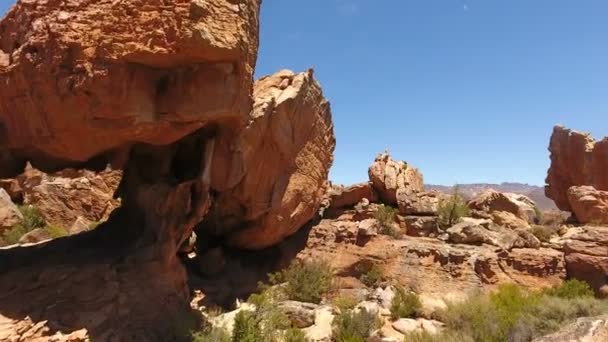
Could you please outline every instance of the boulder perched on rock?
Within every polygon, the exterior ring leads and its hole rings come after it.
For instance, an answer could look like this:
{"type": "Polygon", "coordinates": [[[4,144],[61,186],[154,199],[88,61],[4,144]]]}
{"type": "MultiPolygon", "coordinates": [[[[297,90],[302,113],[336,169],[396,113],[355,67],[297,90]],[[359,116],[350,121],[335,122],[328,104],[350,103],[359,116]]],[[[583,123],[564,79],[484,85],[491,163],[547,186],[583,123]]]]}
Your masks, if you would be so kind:
{"type": "Polygon", "coordinates": [[[355,184],[348,186],[332,186],[329,192],[330,202],[330,206],[333,208],[341,208],[352,207],[359,203],[363,199],[373,202],[377,200],[375,193],[370,182],[365,182],[363,183],[355,184]]]}
{"type": "Polygon", "coordinates": [[[405,215],[432,216],[437,214],[440,201],[447,196],[436,191],[428,191],[430,192],[425,192],[410,194],[409,195],[405,192],[399,192],[397,199],[399,212],[405,215]]]}
{"type": "Polygon", "coordinates": [[[572,186],[568,191],[568,200],[573,213],[579,222],[582,223],[608,224],[608,191],[600,191],[591,186],[572,186]]]}
{"type": "Polygon", "coordinates": [[[415,168],[402,161],[394,161],[387,152],[378,155],[368,171],[370,180],[374,189],[383,203],[393,206],[397,206],[399,198],[405,199],[410,196],[415,196],[420,192],[424,191],[422,174],[415,168]]]}
{"type": "Polygon", "coordinates": [[[573,186],[589,185],[599,190],[608,190],[608,137],[600,141],[595,141],[590,134],[575,131],[559,126],[555,126],[551,138],[549,148],[551,155],[551,163],[546,180],[545,194],[553,200],[560,210],[573,212],[568,197],[568,190],[573,186]]]}
{"type": "MultiPolygon", "coordinates": [[[[298,230],[316,214],[327,189],[327,177],[332,163],[335,141],[329,104],[324,97],[319,83],[314,79],[312,70],[298,74],[285,70],[263,78],[255,82],[254,93],[255,102],[249,123],[239,138],[238,143],[241,155],[227,163],[219,163],[217,172],[213,172],[214,184],[223,184],[223,188],[217,188],[219,193],[202,229],[219,230],[234,245],[241,248],[258,249],[275,244],[298,230]]],[[[222,155],[230,156],[229,151],[221,151],[222,155]]]]}
{"type": "Polygon", "coordinates": [[[526,196],[517,194],[503,193],[491,189],[480,193],[468,202],[467,204],[471,210],[489,213],[498,212],[508,212],[527,222],[533,222],[537,217],[534,202],[526,196]]]}

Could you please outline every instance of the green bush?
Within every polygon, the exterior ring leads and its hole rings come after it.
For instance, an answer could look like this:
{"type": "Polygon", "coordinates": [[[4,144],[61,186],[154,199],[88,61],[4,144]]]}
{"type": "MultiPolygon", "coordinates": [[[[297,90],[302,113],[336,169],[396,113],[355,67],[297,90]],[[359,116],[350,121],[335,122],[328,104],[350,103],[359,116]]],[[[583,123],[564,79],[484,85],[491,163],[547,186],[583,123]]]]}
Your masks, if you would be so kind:
{"type": "Polygon", "coordinates": [[[269,275],[271,284],[286,283],[283,290],[289,299],[297,301],[315,303],[320,303],[323,295],[327,293],[332,288],[333,278],[333,273],[328,263],[324,261],[295,261],[286,269],[278,273],[269,275]]]}
{"type": "Polygon", "coordinates": [[[254,312],[243,310],[235,315],[234,327],[232,337],[232,342],[255,342],[262,341],[262,335],[259,329],[259,322],[254,312]]]}
{"type": "Polygon", "coordinates": [[[419,316],[422,310],[422,304],[417,294],[410,291],[407,291],[403,288],[399,286],[395,286],[395,295],[391,302],[390,310],[392,319],[395,320],[402,318],[416,317],[419,316]]]}
{"type": "Polygon", "coordinates": [[[585,297],[593,297],[594,293],[590,286],[586,282],[575,279],[571,279],[566,281],[560,285],[549,289],[544,292],[550,296],[558,297],[567,299],[571,299],[585,297]]]}
{"type": "Polygon", "coordinates": [[[364,309],[359,310],[347,310],[337,315],[333,321],[333,328],[332,337],[335,342],[365,342],[372,332],[380,326],[379,318],[373,313],[369,312],[364,309]]]}
{"type": "Polygon", "coordinates": [[[286,330],[284,335],[283,342],[308,342],[311,341],[307,338],[305,333],[298,329],[292,328],[287,330],[286,330]]]}
{"type": "Polygon", "coordinates": [[[63,228],[59,226],[51,225],[49,225],[44,228],[49,235],[52,239],[63,237],[68,235],[68,232],[63,228]]]}
{"type": "Polygon", "coordinates": [[[538,225],[534,225],[532,228],[531,233],[539,239],[540,241],[545,242],[549,242],[551,238],[555,232],[552,228],[546,226],[538,225]]]}
{"type": "Polygon", "coordinates": [[[404,342],[475,342],[470,337],[457,332],[448,331],[436,334],[431,334],[426,331],[418,331],[405,334],[404,338],[404,342]]]}
{"type": "Polygon", "coordinates": [[[358,303],[359,302],[355,297],[351,296],[342,295],[342,296],[335,297],[333,301],[333,305],[339,309],[341,311],[350,310],[354,308],[358,303]]]}
{"type": "Polygon", "coordinates": [[[383,280],[384,276],[381,268],[375,264],[372,264],[368,271],[360,275],[359,279],[362,283],[368,287],[374,288],[379,286],[383,280]]]}
{"type": "Polygon", "coordinates": [[[534,222],[538,224],[539,222],[540,224],[543,220],[543,214],[542,212],[536,204],[535,205],[534,203],[533,208],[535,215],[535,217],[534,222]]]}
{"type": "Polygon", "coordinates": [[[380,227],[378,232],[381,234],[390,236],[396,238],[400,238],[400,232],[393,227],[397,213],[397,209],[390,206],[384,205],[380,205],[377,210],[375,214],[375,218],[379,223],[380,227]]]}
{"type": "Polygon", "coordinates": [[[232,339],[229,333],[224,329],[211,327],[207,327],[207,328],[197,332],[193,332],[191,335],[191,342],[231,342],[232,339]]]}
{"type": "Polygon", "coordinates": [[[451,196],[446,199],[442,199],[439,203],[438,208],[438,222],[441,227],[445,228],[450,227],[462,220],[462,217],[469,215],[469,209],[463,197],[460,193],[458,186],[454,186],[453,193],[451,196]]]}
{"type": "Polygon", "coordinates": [[[439,313],[437,318],[445,323],[447,329],[446,333],[457,334],[462,337],[460,341],[466,340],[495,342],[512,341],[529,341],[535,338],[549,334],[579,317],[595,316],[608,313],[608,302],[591,297],[577,285],[569,284],[552,290],[540,292],[528,292],[514,285],[501,285],[497,291],[487,295],[479,294],[469,297],[466,301],[458,303],[449,303],[446,309],[439,313]]]}
{"type": "Polygon", "coordinates": [[[41,215],[37,208],[30,205],[22,205],[18,207],[21,213],[22,213],[23,219],[4,234],[4,240],[9,244],[16,244],[22,236],[30,232],[35,229],[45,227],[46,224],[44,219],[41,215]]]}

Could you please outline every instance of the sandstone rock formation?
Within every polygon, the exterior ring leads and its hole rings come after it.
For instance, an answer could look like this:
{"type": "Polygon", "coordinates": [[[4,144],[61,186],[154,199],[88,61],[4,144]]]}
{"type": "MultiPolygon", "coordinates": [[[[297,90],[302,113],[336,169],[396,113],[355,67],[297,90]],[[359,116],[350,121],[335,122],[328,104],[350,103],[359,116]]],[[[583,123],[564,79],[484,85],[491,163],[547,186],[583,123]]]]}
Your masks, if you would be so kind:
{"type": "Polygon", "coordinates": [[[0,114],[3,156],[1,169],[6,178],[20,173],[26,160],[44,171],[58,170],[70,165],[105,166],[104,161],[111,161],[121,167],[128,152],[126,148],[136,142],[166,145],[200,128],[221,122],[236,129],[246,122],[251,106],[252,77],[257,51],[259,1],[249,0],[236,4],[223,1],[177,1],[164,4],[157,2],[143,4],[137,0],[114,2],[85,0],[62,7],[55,2],[20,2],[8,12],[0,24],[0,55],[5,56],[0,67],[0,114]]]}
{"type": "MultiPolygon", "coordinates": [[[[203,242],[196,246],[203,256],[212,247],[205,242],[255,249],[274,244],[299,229],[316,214],[327,185],[327,176],[335,144],[329,106],[311,72],[296,74],[286,71],[259,80],[253,89],[252,76],[257,52],[259,1],[248,0],[237,3],[213,0],[141,3],[137,0],[114,2],[89,0],[67,4],[52,2],[18,2],[0,23],[0,177],[13,177],[23,171],[27,162],[49,174],[68,167],[101,170],[109,164],[124,172],[114,194],[122,203],[96,230],[31,246],[0,249],[0,321],[25,322],[30,319],[34,325],[13,324],[0,326],[0,336],[34,338],[73,333],[85,328],[93,340],[167,341],[179,338],[170,317],[179,318],[188,312],[189,300],[186,273],[178,255],[182,245],[189,240],[194,229],[203,242]]],[[[58,197],[62,184],[46,183],[44,192],[58,197]]],[[[23,191],[25,202],[37,198],[23,191]]],[[[80,196],[76,187],[69,195],[80,196]]],[[[57,219],[68,220],[58,212],[57,219]]]]}
{"type": "Polygon", "coordinates": [[[8,194],[4,189],[0,189],[0,235],[2,235],[5,230],[10,228],[19,222],[23,217],[21,213],[15,204],[11,200],[8,194]]]}
{"type": "MultiPolygon", "coordinates": [[[[332,161],[335,142],[329,104],[324,98],[319,84],[314,80],[312,70],[298,74],[285,70],[257,81],[254,88],[255,104],[248,123],[238,140],[239,158],[234,158],[224,165],[221,161],[213,173],[213,185],[222,184],[219,188],[214,187],[219,193],[212,208],[201,229],[225,235],[231,244],[246,248],[262,248],[275,244],[301,227],[316,214],[327,188],[327,178],[332,161]]],[[[229,155],[229,151],[222,151],[222,155],[229,155]]]]}
{"type": "Polygon", "coordinates": [[[574,186],[569,188],[567,194],[569,203],[573,213],[579,222],[584,224],[589,223],[608,225],[608,191],[600,191],[591,186],[574,186]]]}
{"type": "Polygon", "coordinates": [[[330,204],[332,208],[341,208],[352,207],[358,203],[364,198],[371,202],[377,201],[377,196],[370,182],[366,182],[347,186],[332,186],[329,192],[330,204]]]}
{"type": "Polygon", "coordinates": [[[471,210],[489,213],[498,212],[505,212],[513,214],[518,218],[527,222],[534,222],[536,218],[535,206],[534,202],[527,197],[523,195],[504,193],[489,189],[479,194],[474,198],[470,200],[467,204],[471,210]]]}
{"type": "Polygon", "coordinates": [[[535,339],[533,342],[545,342],[568,341],[595,342],[603,342],[608,340],[608,318],[607,314],[602,316],[594,317],[586,317],[577,319],[576,321],[563,327],[559,331],[552,334],[535,339]]]}
{"type": "Polygon", "coordinates": [[[548,197],[554,200],[559,209],[572,212],[572,208],[568,199],[568,190],[573,186],[589,185],[599,190],[608,190],[608,146],[608,137],[600,141],[595,141],[590,134],[577,132],[557,125],[553,131],[549,147],[551,155],[551,163],[546,180],[545,192],[548,197]]]}
{"type": "Polygon", "coordinates": [[[379,198],[383,203],[397,207],[401,198],[402,203],[412,196],[416,196],[420,192],[424,191],[422,174],[416,169],[402,161],[396,161],[392,159],[388,153],[382,153],[377,156],[374,162],[370,167],[368,172],[371,183],[379,198]]]}
{"type": "Polygon", "coordinates": [[[564,247],[566,266],[569,277],[585,281],[597,292],[603,291],[601,288],[608,285],[608,250],[608,227],[585,226],[576,228],[564,235],[565,242],[564,247]]]}

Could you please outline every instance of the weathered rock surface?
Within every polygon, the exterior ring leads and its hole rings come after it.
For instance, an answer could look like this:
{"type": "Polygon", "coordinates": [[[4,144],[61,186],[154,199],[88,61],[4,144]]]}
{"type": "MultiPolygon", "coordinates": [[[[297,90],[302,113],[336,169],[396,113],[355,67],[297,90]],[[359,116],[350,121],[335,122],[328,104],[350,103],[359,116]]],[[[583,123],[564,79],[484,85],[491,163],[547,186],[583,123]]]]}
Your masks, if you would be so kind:
{"type": "Polygon", "coordinates": [[[35,206],[47,223],[67,229],[73,226],[75,222],[79,217],[90,222],[98,222],[105,221],[111,212],[119,206],[120,202],[113,197],[122,174],[120,171],[107,171],[96,173],[89,171],[85,171],[74,175],[74,178],[64,176],[60,174],[56,175],[49,175],[39,172],[36,176],[36,182],[25,178],[21,183],[24,203],[35,206]]]}
{"type": "Polygon", "coordinates": [[[257,52],[259,0],[247,0],[238,4],[221,1],[184,1],[143,3],[137,0],[115,2],[86,0],[59,7],[57,2],[20,2],[8,12],[0,24],[0,55],[6,56],[0,65],[0,118],[2,130],[3,168],[4,178],[19,174],[28,158],[38,168],[51,171],[85,162],[100,155],[92,164],[105,165],[99,161],[124,162],[125,147],[137,142],[166,145],[202,127],[221,122],[245,123],[251,106],[252,75],[257,52]]]}
{"type": "Polygon", "coordinates": [[[501,212],[507,212],[512,214],[526,222],[533,222],[536,218],[536,214],[534,209],[535,203],[527,197],[523,195],[504,193],[498,192],[494,190],[488,190],[479,194],[467,203],[467,204],[471,210],[480,211],[488,213],[501,212]]]}
{"type": "Polygon", "coordinates": [[[608,284],[608,253],[608,227],[585,226],[580,228],[575,229],[564,236],[565,240],[564,249],[566,266],[569,277],[586,281],[595,291],[599,293],[602,287],[608,284]]]}
{"type": "Polygon", "coordinates": [[[407,194],[407,192],[399,192],[397,199],[399,212],[405,215],[419,215],[417,216],[426,215],[436,215],[440,201],[447,196],[435,191],[425,192],[411,194],[407,194]]]}
{"type": "Polygon", "coordinates": [[[573,213],[579,222],[585,224],[589,223],[600,224],[604,224],[608,225],[608,191],[600,191],[591,186],[574,186],[569,188],[567,194],[569,203],[573,213]]]}
{"type": "Polygon", "coordinates": [[[377,201],[377,197],[370,182],[366,182],[347,186],[332,186],[329,192],[330,202],[332,208],[341,208],[352,207],[361,202],[364,198],[371,202],[377,201]]]}
{"type": "Polygon", "coordinates": [[[373,187],[382,202],[395,207],[398,206],[398,199],[401,198],[403,202],[405,198],[416,195],[424,190],[422,174],[415,168],[402,161],[394,161],[387,152],[378,155],[368,171],[369,177],[373,187]]]}
{"type": "Polygon", "coordinates": [[[9,229],[23,219],[23,216],[15,204],[11,200],[8,194],[4,189],[0,189],[0,235],[2,235],[5,230],[9,229]]]}
{"type": "Polygon", "coordinates": [[[597,317],[591,317],[579,318],[575,322],[565,326],[557,332],[534,340],[534,342],[554,342],[558,341],[579,342],[601,342],[608,341],[608,316],[601,316],[597,317]]]}
{"type": "Polygon", "coordinates": [[[212,230],[228,236],[230,243],[242,248],[258,249],[275,244],[296,231],[312,218],[317,212],[327,188],[327,176],[332,163],[335,143],[329,103],[324,98],[319,84],[314,80],[312,70],[298,74],[284,70],[270,76],[264,77],[256,82],[254,89],[255,104],[248,125],[238,140],[241,158],[219,163],[213,173],[214,185],[224,184],[224,187],[214,188],[220,192],[203,226],[203,230],[212,230]]]}
{"type": "Polygon", "coordinates": [[[589,185],[599,190],[608,190],[608,137],[600,141],[595,141],[590,134],[575,131],[559,126],[555,126],[551,138],[549,148],[551,155],[551,163],[546,180],[545,192],[548,197],[554,200],[559,209],[572,212],[572,208],[568,199],[568,190],[573,186],[589,185]]]}

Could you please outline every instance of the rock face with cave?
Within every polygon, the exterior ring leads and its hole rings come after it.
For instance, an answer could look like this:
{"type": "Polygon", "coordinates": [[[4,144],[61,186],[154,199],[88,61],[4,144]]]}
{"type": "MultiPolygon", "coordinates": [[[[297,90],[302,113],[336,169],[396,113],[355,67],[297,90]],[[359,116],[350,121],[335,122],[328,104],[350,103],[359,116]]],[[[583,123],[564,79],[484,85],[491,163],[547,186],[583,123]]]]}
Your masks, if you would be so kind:
{"type": "Polygon", "coordinates": [[[124,172],[116,193],[122,204],[110,216],[109,220],[93,231],[36,245],[0,249],[0,341],[15,336],[70,338],[64,336],[84,328],[94,340],[160,341],[177,338],[176,321],[183,321],[188,309],[189,296],[185,272],[177,251],[195,228],[201,235],[237,248],[258,249],[277,243],[300,228],[316,214],[324,194],[335,143],[329,105],[311,71],[299,74],[283,71],[253,83],[253,72],[257,53],[259,1],[140,1],[78,1],[65,3],[53,0],[42,2],[20,1],[0,23],[0,177],[12,177],[22,172],[27,162],[48,173],[69,167],[99,170],[109,165],[124,172]]]}

